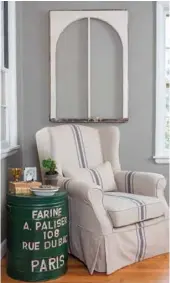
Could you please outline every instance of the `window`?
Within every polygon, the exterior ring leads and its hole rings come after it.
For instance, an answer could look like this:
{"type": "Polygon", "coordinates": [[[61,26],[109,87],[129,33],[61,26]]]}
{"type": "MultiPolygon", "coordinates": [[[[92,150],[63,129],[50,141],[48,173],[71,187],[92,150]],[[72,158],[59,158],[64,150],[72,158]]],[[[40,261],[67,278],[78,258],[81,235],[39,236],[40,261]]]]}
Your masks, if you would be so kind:
{"type": "Polygon", "coordinates": [[[165,129],[165,139],[164,141],[165,145],[165,149],[168,150],[170,145],[170,12],[166,12],[165,15],[165,70],[166,88],[166,104],[165,129]]]}
{"type": "Polygon", "coordinates": [[[1,113],[1,158],[5,157],[14,152],[18,148],[17,143],[17,126],[16,103],[16,51],[15,14],[15,2],[11,1],[1,1],[0,4],[1,11],[0,16],[0,23],[1,41],[0,76],[0,81],[1,113]]]}
{"type": "Polygon", "coordinates": [[[170,136],[170,31],[170,13],[168,3],[169,2],[164,1],[156,3],[157,7],[156,14],[156,129],[155,150],[155,154],[154,158],[157,163],[169,163],[170,136]]]}

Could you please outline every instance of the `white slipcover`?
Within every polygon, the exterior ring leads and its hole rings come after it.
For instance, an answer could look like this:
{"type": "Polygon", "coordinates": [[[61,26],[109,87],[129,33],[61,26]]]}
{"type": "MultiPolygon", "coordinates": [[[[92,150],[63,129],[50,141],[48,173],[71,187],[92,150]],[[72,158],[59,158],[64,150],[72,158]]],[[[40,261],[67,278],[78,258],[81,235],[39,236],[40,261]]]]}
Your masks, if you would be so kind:
{"type": "MultiPolygon", "coordinates": [[[[120,134],[118,128],[113,126],[107,126],[97,129],[90,127],[79,125],[62,125],[58,126],[45,128],[36,133],[36,139],[40,163],[45,158],[51,157],[56,160],[59,173],[58,184],[64,189],[68,191],[69,203],[69,249],[71,253],[85,263],[91,275],[95,270],[99,272],[105,272],[109,274],[122,267],[156,255],[168,252],[168,207],[164,197],[164,191],[166,183],[165,178],[161,175],[152,173],[121,171],[119,159],[119,140],[120,134]],[[113,170],[118,192],[103,192],[100,186],[92,183],[82,182],[77,176],[76,180],[63,177],[63,171],[72,168],[90,168],[95,167],[107,161],[110,161],[113,170]],[[128,195],[129,198],[137,199],[135,203],[124,197],[128,195]],[[125,214],[122,208],[129,208],[128,214],[125,214]],[[143,203],[143,205],[139,205],[139,201],[143,203]],[[122,210],[119,215],[118,209],[122,210]]],[[[43,170],[41,170],[42,174],[43,180],[43,170]]]]}
{"type": "Polygon", "coordinates": [[[129,225],[143,221],[159,217],[160,216],[164,215],[165,211],[163,203],[158,198],[154,197],[150,197],[138,195],[124,193],[118,192],[111,192],[109,193],[105,193],[104,196],[103,200],[103,204],[108,213],[109,214],[113,224],[113,227],[120,227],[129,225]]]}
{"type": "Polygon", "coordinates": [[[98,185],[102,188],[103,191],[113,191],[117,190],[117,187],[115,182],[114,175],[112,168],[111,163],[107,161],[108,162],[102,163],[96,167],[90,168],[70,168],[63,170],[63,173],[65,177],[68,177],[76,180],[77,179],[86,182],[90,184],[91,183],[98,185]]]}

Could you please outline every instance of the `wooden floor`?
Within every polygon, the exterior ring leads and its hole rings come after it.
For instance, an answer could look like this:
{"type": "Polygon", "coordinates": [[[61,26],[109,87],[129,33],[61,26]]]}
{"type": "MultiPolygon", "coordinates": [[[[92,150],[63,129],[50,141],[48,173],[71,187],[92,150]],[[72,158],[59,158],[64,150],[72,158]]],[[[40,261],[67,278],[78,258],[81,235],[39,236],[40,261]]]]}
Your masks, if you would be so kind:
{"type": "MultiPolygon", "coordinates": [[[[158,256],[133,265],[129,266],[118,271],[108,276],[104,274],[99,273],[95,273],[91,276],[84,265],[76,259],[70,256],[69,258],[68,273],[56,280],[46,281],[49,283],[102,283],[145,283],[169,283],[169,258],[168,253],[164,255],[158,256]]],[[[22,281],[17,281],[12,279],[7,276],[6,271],[6,259],[4,258],[1,262],[1,283],[25,283],[22,281]]]]}

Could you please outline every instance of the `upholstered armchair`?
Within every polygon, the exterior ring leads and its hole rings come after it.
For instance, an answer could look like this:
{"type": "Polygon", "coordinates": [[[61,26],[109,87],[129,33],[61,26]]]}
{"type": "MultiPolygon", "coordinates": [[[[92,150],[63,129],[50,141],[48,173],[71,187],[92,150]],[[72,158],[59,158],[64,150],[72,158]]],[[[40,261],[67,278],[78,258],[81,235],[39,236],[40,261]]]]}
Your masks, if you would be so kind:
{"type": "Polygon", "coordinates": [[[97,129],[90,127],[79,125],[62,125],[58,126],[45,128],[37,132],[36,139],[40,163],[45,158],[51,157],[56,160],[59,173],[58,180],[58,185],[68,191],[69,201],[69,252],[85,263],[91,275],[94,271],[103,272],[109,274],[123,267],[150,257],[160,254],[168,252],[168,207],[164,197],[164,191],[166,184],[165,178],[161,174],[138,172],[122,171],[119,160],[119,141],[120,137],[119,128],[112,126],[107,126],[97,129]]]}

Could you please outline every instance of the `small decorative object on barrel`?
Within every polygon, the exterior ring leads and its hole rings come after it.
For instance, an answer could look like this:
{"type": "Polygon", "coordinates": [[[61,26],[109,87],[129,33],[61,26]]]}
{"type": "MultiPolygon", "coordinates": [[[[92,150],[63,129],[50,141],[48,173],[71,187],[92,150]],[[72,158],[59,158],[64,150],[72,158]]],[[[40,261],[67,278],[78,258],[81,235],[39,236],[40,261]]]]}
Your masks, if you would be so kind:
{"type": "Polygon", "coordinates": [[[10,171],[12,175],[14,180],[12,181],[16,182],[20,182],[19,181],[23,172],[23,169],[21,168],[9,168],[9,172],[10,171]]]}
{"type": "Polygon", "coordinates": [[[37,168],[35,167],[25,167],[24,172],[24,181],[29,182],[37,180],[37,168]]]}
{"type": "Polygon", "coordinates": [[[30,187],[38,188],[40,187],[42,183],[37,181],[36,180],[36,167],[30,168],[28,168],[30,170],[28,175],[28,178],[25,178],[25,172],[28,172],[27,168],[24,169],[22,168],[9,168],[9,172],[10,172],[13,178],[13,180],[9,181],[9,193],[26,195],[30,195],[31,193],[30,187]],[[20,179],[24,171],[24,181],[20,179]],[[31,171],[31,168],[32,169],[34,170],[31,171]]]}
{"type": "Polygon", "coordinates": [[[50,158],[46,159],[45,158],[42,162],[42,165],[45,170],[48,170],[45,172],[44,181],[45,179],[45,184],[48,185],[57,186],[57,179],[58,173],[56,169],[56,162],[50,158]]]}

